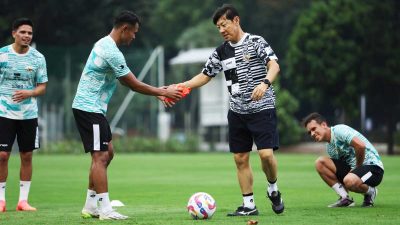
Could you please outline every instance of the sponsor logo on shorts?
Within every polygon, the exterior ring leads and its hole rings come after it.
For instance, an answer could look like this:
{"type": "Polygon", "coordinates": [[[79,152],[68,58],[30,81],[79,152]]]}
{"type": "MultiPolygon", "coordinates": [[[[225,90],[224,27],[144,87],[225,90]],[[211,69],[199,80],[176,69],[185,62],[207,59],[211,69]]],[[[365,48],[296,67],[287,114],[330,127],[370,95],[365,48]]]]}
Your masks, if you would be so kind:
{"type": "Polygon", "coordinates": [[[0,144],[0,147],[8,147],[8,144],[0,144]]]}
{"type": "Polygon", "coordinates": [[[104,142],[101,144],[105,145],[109,145],[109,142],[104,142]]]}

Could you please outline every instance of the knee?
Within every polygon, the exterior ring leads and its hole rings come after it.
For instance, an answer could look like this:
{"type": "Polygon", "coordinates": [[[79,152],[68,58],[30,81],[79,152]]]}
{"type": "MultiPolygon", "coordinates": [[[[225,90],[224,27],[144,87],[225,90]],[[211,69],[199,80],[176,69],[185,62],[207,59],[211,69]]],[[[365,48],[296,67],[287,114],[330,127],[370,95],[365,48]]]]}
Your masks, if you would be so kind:
{"type": "Polygon", "coordinates": [[[272,150],[261,150],[263,151],[259,151],[259,154],[262,161],[266,162],[270,162],[274,160],[275,158],[272,150]]]}
{"type": "Polygon", "coordinates": [[[320,158],[316,159],[315,163],[315,167],[317,171],[322,171],[326,166],[326,158],[324,157],[318,157],[320,158]]]}
{"type": "Polygon", "coordinates": [[[0,163],[7,163],[9,159],[10,154],[9,153],[4,151],[0,151],[0,163]]]}
{"type": "Polygon", "coordinates": [[[21,154],[21,164],[24,165],[30,165],[32,162],[32,154],[30,151],[29,153],[25,153],[21,154]]]}
{"type": "Polygon", "coordinates": [[[243,169],[249,167],[249,156],[248,154],[244,154],[238,153],[240,154],[235,154],[235,156],[234,157],[237,169],[243,169]]]}
{"type": "Polygon", "coordinates": [[[354,190],[357,187],[358,183],[356,177],[355,177],[351,174],[349,174],[344,177],[343,182],[346,188],[350,190],[354,190]]]}
{"type": "Polygon", "coordinates": [[[108,165],[111,160],[108,153],[106,152],[101,152],[97,153],[94,153],[92,160],[93,158],[93,164],[98,166],[105,167],[108,165]]]}

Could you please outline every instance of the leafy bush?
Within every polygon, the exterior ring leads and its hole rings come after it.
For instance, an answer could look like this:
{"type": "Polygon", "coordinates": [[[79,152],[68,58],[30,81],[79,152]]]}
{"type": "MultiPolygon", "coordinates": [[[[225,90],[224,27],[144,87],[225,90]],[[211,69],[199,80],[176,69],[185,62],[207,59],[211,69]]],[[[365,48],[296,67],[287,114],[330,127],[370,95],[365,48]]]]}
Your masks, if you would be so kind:
{"type": "MultiPolygon", "coordinates": [[[[149,152],[157,153],[166,152],[182,153],[185,152],[197,152],[199,149],[199,141],[197,137],[193,136],[188,136],[183,140],[176,138],[170,138],[165,143],[156,138],[140,137],[128,137],[116,138],[112,141],[115,151],[119,153],[149,152]]],[[[43,154],[79,154],[84,152],[83,146],[81,141],[73,140],[62,140],[64,141],[53,142],[49,143],[41,149],[38,153],[43,154]]]]}

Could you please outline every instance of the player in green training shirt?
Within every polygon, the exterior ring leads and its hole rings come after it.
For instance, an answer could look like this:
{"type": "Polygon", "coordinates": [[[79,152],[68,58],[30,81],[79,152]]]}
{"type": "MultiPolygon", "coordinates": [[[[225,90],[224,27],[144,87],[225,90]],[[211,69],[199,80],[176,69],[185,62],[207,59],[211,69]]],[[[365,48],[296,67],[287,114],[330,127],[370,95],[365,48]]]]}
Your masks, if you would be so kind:
{"type": "Polygon", "coordinates": [[[13,44],[4,47],[0,49],[0,212],[4,212],[6,208],[5,196],[6,182],[8,174],[8,162],[14,141],[16,137],[18,143],[21,161],[20,176],[20,191],[19,202],[17,206],[17,211],[35,211],[36,209],[28,204],[28,196],[30,188],[32,173],[32,154],[34,150],[39,148],[38,115],[37,96],[45,94],[46,85],[48,80],[47,75],[46,62],[44,56],[34,48],[30,47],[33,35],[33,24],[31,20],[26,18],[21,18],[14,21],[12,28],[12,35],[15,40],[13,44]]]}
{"type": "Polygon", "coordinates": [[[377,186],[381,183],[384,172],[383,164],[377,151],[373,145],[360,133],[347,125],[341,124],[329,127],[325,118],[317,113],[312,113],[303,119],[303,124],[312,138],[318,142],[327,142],[326,149],[329,157],[324,156],[317,159],[316,164],[316,169],[321,177],[340,197],[338,201],[327,207],[346,207],[355,205],[354,200],[349,196],[348,191],[364,194],[363,207],[370,207],[374,205],[374,201],[377,195],[377,186]]]}
{"type": "Polygon", "coordinates": [[[140,23],[139,18],[133,13],[129,11],[125,11],[118,15],[115,19],[113,28],[110,34],[96,42],[90,54],[83,71],[72,106],[76,123],[86,152],[91,152],[92,163],[89,174],[89,182],[85,206],[82,210],[82,218],[99,217],[101,220],[106,219],[121,220],[128,218],[112,209],[109,198],[107,179],[107,168],[113,157],[113,146],[111,142],[112,136],[109,124],[105,116],[110,99],[116,87],[116,80],[117,80],[132,90],[143,94],[157,96],[162,96],[177,100],[181,99],[181,90],[173,87],[165,88],[157,88],[138,81],[127,65],[124,56],[118,48],[121,45],[129,45],[135,38],[135,36],[139,29],[140,23]]]}

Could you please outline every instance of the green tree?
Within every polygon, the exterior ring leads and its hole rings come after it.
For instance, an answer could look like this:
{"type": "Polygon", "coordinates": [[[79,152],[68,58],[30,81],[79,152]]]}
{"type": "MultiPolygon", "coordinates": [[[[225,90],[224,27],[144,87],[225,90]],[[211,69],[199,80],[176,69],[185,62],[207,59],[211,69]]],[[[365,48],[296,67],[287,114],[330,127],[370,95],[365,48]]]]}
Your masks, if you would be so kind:
{"type": "Polygon", "coordinates": [[[388,132],[389,153],[393,153],[393,135],[395,122],[399,120],[400,111],[398,97],[400,92],[399,63],[400,52],[399,27],[399,4],[394,0],[377,1],[349,0],[334,0],[330,1],[317,1],[312,4],[309,10],[302,14],[291,36],[287,58],[288,74],[294,84],[294,93],[312,109],[342,109],[347,118],[347,122],[355,119],[358,114],[358,98],[364,93],[372,107],[371,111],[375,116],[376,121],[387,124],[388,132]]]}

